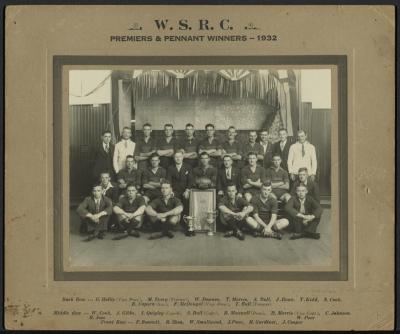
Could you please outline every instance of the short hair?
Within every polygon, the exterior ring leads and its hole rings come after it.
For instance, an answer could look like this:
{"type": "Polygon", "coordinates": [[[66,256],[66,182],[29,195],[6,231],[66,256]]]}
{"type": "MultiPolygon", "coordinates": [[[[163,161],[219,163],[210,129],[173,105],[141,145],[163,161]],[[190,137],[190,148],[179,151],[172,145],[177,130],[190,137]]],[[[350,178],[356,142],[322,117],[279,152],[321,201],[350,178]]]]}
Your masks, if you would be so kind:
{"type": "Polygon", "coordinates": [[[298,136],[300,133],[305,133],[303,134],[307,135],[306,131],[301,129],[300,128],[297,132],[298,136]]]}
{"type": "Polygon", "coordinates": [[[209,157],[209,154],[207,152],[203,152],[200,154],[200,158],[205,157],[209,157]]]}
{"type": "Polygon", "coordinates": [[[126,158],[126,160],[131,158],[131,159],[135,160],[134,156],[132,155],[127,155],[126,158]]]}
{"type": "Polygon", "coordinates": [[[106,171],[102,171],[101,173],[100,171],[100,176],[104,174],[108,174],[109,178],[110,176],[110,172],[106,171]]]}
{"type": "Polygon", "coordinates": [[[257,153],[253,151],[249,151],[251,152],[248,152],[247,157],[251,157],[249,156],[253,155],[257,157],[257,153]]]}
{"type": "Polygon", "coordinates": [[[159,158],[159,155],[155,152],[151,154],[149,158],[151,160],[153,160],[151,159],[155,157],[159,158]]]}
{"type": "Polygon", "coordinates": [[[299,183],[296,187],[296,191],[299,187],[304,187],[307,191],[307,188],[305,184],[303,183],[299,183]]]}
{"type": "Polygon", "coordinates": [[[133,183],[131,182],[129,182],[126,187],[127,190],[129,187],[135,187],[136,191],[137,190],[137,186],[133,183]]]}
{"type": "Polygon", "coordinates": [[[170,181],[166,179],[161,179],[160,184],[161,187],[163,184],[167,184],[171,186],[172,188],[172,185],[170,181]]]}
{"type": "Polygon", "coordinates": [[[225,158],[231,158],[229,159],[233,160],[231,156],[229,154],[225,154],[223,157],[223,161],[225,158]]]}
{"type": "Polygon", "coordinates": [[[259,133],[267,132],[268,135],[269,131],[267,129],[263,129],[259,131],[261,132],[259,133]]]}
{"type": "Polygon", "coordinates": [[[275,153],[272,155],[272,159],[276,157],[280,157],[278,158],[282,159],[279,153],[275,153]]]}
{"type": "Polygon", "coordinates": [[[255,133],[257,136],[257,131],[255,130],[250,130],[248,134],[250,135],[251,133],[255,133]]]}
{"type": "Polygon", "coordinates": [[[170,127],[173,128],[173,125],[170,123],[168,123],[164,125],[164,130],[166,127],[170,127]]]}
{"type": "Polygon", "coordinates": [[[175,156],[178,152],[179,153],[183,154],[184,152],[184,150],[182,149],[177,149],[174,153],[175,156]]]}
{"type": "Polygon", "coordinates": [[[194,129],[194,125],[190,123],[188,123],[184,126],[187,127],[193,127],[194,129]]]}
{"type": "Polygon", "coordinates": [[[99,187],[101,187],[101,184],[97,182],[93,184],[92,185],[91,189],[93,192],[94,188],[99,187]]]}
{"type": "Polygon", "coordinates": [[[151,127],[153,126],[149,123],[144,123],[146,124],[143,124],[142,128],[147,127],[151,127]]]}
{"type": "Polygon", "coordinates": [[[262,183],[262,187],[272,187],[272,184],[270,180],[268,180],[262,183]]]}
{"type": "Polygon", "coordinates": [[[299,167],[298,173],[303,172],[304,172],[308,173],[308,169],[305,167],[301,167],[300,169],[299,167]]]}
{"type": "Polygon", "coordinates": [[[106,135],[104,134],[108,134],[112,135],[111,131],[109,130],[105,130],[102,132],[102,136],[106,135]]]}
{"type": "Polygon", "coordinates": [[[205,125],[205,129],[209,128],[207,127],[213,127],[211,128],[215,129],[215,126],[213,124],[209,123],[205,125]]]}
{"type": "Polygon", "coordinates": [[[229,125],[228,130],[233,129],[236,131],[236,128],[234,126],[230,126],[229,125]]]}
{"type": "Polygon", "coordinates": [[[127,130],[132,131],[131,127],[125,126],[124,126],[122,130],[122,131],[127,130]]]}
{"type": "Polygon", "coordinates": [[[287,132],[287,129],[285,128],[280,128],[278,131],[278,132],[283,131],[287,132]]]}
{"type": "Polygon", "coordinates": [[[228,182],[227,186],[226,184],[226,189],[229,187],[235,186],[233,187],[237,188],[235,183],[231,182],[228,182]]]}

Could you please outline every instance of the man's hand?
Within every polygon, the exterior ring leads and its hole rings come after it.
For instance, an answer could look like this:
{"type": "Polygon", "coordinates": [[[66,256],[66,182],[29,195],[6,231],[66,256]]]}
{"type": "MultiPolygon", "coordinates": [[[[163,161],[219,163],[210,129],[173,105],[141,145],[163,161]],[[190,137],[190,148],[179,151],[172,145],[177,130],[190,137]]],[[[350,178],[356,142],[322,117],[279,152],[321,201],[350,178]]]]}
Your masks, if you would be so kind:
{"type": "Polygon", "coordinates": [[[292,181],[295,181],[296,179],[296,175],[294,174],[290,174],[290,177],[292,181]]]}
{"type": "Polygon", "coordinates": [[[189,199],[190,193],[189,189],[186,189],[184,193],[183,192],[183,196],[185,199],[189,199]]]}
{"type": "Polygon", "coordinates": [[[241,198],[242,197],[244,196],[240,193],[238,193],[237,196],[241,198]]]}
{"type": "Polygon", "coordinates": [[[268,226],[267,225],[264,229],[264,235],[272,234],[272,229],[268,226]]]}
{"type": "Polygon", "coordinates": [[[225,193],[221,190],[219,190],[218,193],[218,195],[223,196],[224,194],[225,193]]]}

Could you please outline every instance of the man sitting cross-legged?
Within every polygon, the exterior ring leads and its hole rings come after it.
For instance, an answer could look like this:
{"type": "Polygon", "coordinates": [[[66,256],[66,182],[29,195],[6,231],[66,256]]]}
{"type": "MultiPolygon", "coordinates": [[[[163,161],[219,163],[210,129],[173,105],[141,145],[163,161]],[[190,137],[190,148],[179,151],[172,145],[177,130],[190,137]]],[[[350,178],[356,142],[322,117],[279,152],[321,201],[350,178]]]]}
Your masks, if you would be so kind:
{"type": "Polygon", "coordinates": [[[146,209],[146,212],[150,219],[153,225],[157,225],[161,228],[161,232],[153,233],[149,239],[157,239],[166,236],[170,238],[174,238],[174,234],[171,231],[172,228],[179,223],[180,219],[180,215],[183,210],[183,206],[180,200],[174,196],[172,191],[172,187],[169,181],[165,180],[161,182],[161,196],[151,201],[149,205],[146,209]]]}
{"type": "Polygon", "coordinates": [[[225,235],[225,237],[229,237],[234,236],[240,240],[244,240],[246,238],[240,229],[246,225],[246,221],[250,212],[252,212],[253,208],[244,198],[237,195],[237,189],[235,184],[228,184],[225,196],[221,200],[218,206],[220,213],[220,220],[222,224],[228,226],[228,231],[225,235]]]}
{"type": "Polygon", "coordinates": [[[134,184],[128,184],[126,191],[126,195],[123,195],[116,204],[113,209],[114,213],[117,215],[118,221],[120,225],[123,229],[123,234],[114,238],[114,240],[119,240],[125,238],[129,236],[137,237],[141,236],[137,230],[141,227],[143,220],[143,215],[146,207],[144,198],[138,195],[138,192],[134,184]]]}
{"type": "Polygon", "coordinates": [[[283,229],[289,225],[289,221],[285,218],[277,219],[278,205],[277,201],[275,197],[272,193],[272,187],[271,183],[267,181],[262,185],[261,190],[259,195],[253,197],[251,203],[254,209],[253,213],[253,217],[248,219],[248,223],[256,230],[255,236],[270,237],[278,239],[282,239],[282,235],[278,232],[283,229]]]}
{"type": "Polygon", "coordinates": [[[322,209],[320,205],[317,201],[307,194],[307,188],[304,184],[299,184],[296,189],[296,195],[289,200],[285,207],[285,211],[290,215],[291,223],[293,225],[295,232],[290,239],[308,238],[315,239],[320,239],[320,234],[316,232],[322,213],[322,209]]]}

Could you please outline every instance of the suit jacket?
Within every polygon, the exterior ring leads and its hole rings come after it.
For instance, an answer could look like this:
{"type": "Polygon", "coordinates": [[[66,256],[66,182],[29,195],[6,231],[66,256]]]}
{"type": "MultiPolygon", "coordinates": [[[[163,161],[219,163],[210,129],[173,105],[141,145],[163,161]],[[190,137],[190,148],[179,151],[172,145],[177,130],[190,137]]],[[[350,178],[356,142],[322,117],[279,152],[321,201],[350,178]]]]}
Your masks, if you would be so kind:
{"type": "Polygon", "coordinates": [[[176,196],[179,197],[184,193],[186,189],[191,189],[194,185],[194,180],[191,167],[189,164],[183,163],[181,168],[179,172],[178,171],[175,164],[168,167],[167,172],[167,179],[171,182],[173,190],[176,196]]]}
{"type": "Polygon", "coordinates": [[[112,203],[116,203],[118,201],[119,197],[119,192],[118,188],[116,184],[112,183],[112,187],[111,187],[106,190],[104,195],[108,198],[112,200],[112,203]]]}
{"type": "Polygon", "coordinates": [[[115,149],[114,145],[110,143],[109,147],[109,151],[108,153],[104,150],[103,143],[100,143],[102,144],[96,146],[94,150],[94,163],[92,171],[92,175],[94,179],[98,180],[101,173],[104,172],[109,172],[111,178],[114,178],[115,174],[114,175],[113,161],[114,149],[115,149]]]}
{"type": "MultiPolygon", "coordinates": [[[[274,151],[273,152],[274,147],[274,143],[273,145],[270,141],[264,154],[263,165],[264,168],[267,169],[272,166],[272,158],[274,151]]],[[[260,144],[262,148],[263,151],[264,149],[260,142],[260,144]]]]}
{"type": "Polygon", "coordinates": [[[98,213],[102,211],[106,211],[109,216],[112,212],[112,201],[108,197],[102,196],[100,200],[99,212],[98,210],[96,213],[96,205],[94,200],[92,196],[89,196],[84,199],[82,203],[78,206],[77,211],[78,214],[82,219],[85,218],[88,213],[94,214],[98,213]]]}
{"type": "MultiPolygon", "coordinates": [[[[308,215],[312,214],[317,218],[315,219],[320,219],[320,218],[322,214],[322,208],[319,203],[310,196],[306,194],[306,199],[304,204],[305,210],[305,214],[308,215]]],[[[286,203],[285,207],[285,211],[293,218],[297,218],[297,215],[300,211],[301,204],[297,196],[295,196],[290,198],[290,200],[286,203]]]]}
{"type": "Polygon", "coordinates": [[[226,192],[226,188],[229,183],[231,183],[235,184],[239,193],[243,192],[242,191],[241,182],[241,174],[239,169],[232,166],[231,176],[231,180],[228,180],[226,175],[226,171],[224,167],[222,168],[218,171],[217,182],[217,191],[223,190],[222,191],[226,192]]]}
{"type": "MultiPolygon", "coordinates": [[[[308,178],[306,188],[307,186],[308,194],[306,194],[310,196],[314,199],[319,203],[320,202],[320,198],[319,187],[317,183],[312,181],[309,179],[308,178]]],[[[295,196],[296,194],[296,190],[297,186],[301,183],[299,180],[296,180],[293,185],[291,191],[292,196],[295,196]]]]}
{"type": "Polygon", "coordinates": [[[274,143],[273,148],[273,154],[279,154],[281,157],[282,161],[281,166],[284,170],[288,171],[288,160],[289,150],[292,143],[292,141],[287,138],[287,140],[283,149],[284,150],[281,150],[280,145],[280,141],[274,143]]]}

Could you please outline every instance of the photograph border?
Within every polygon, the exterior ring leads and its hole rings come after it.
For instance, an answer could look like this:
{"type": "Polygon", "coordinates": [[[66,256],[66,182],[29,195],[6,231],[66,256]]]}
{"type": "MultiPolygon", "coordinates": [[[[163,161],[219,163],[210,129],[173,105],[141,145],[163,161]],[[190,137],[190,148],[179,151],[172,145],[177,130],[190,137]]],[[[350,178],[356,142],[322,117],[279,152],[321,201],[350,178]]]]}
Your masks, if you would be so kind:
{"type": "Polygon", "coordinates": [[[348,281],[348,126],[347,55],[326,55],[310,56],[306,55],[242,56],[113,56],[55,55],[53,59],[53,152],[54,232],[54,281],[242,281],[348,281]],[[228,66],[237,65],[336,65],[338,77],[338,153],[340,158],[337,163],[339,175],[339,208],[339,271],[190,271],[112,271],[65,272],[63,266],[63,211],[62,198],[64,186],[62,179],[63,164],[62,155],[62,139],[63,135],[62,116],[62,68],[66,65],[75,65],[122,66],[127,65],[158,66],[223,65],[228,66]]]}

